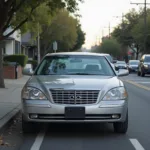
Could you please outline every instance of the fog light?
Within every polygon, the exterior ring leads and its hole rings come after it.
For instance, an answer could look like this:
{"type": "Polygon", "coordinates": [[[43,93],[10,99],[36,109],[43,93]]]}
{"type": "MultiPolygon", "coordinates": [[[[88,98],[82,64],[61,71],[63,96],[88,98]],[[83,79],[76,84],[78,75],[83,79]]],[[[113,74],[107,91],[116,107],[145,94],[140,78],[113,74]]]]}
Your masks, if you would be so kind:
{"type": "Polygon", "coordinates": [[[37,119],[38,117],[38,115],[36,114],[31,114],[30,117],[32,119],[37,119]]]}
{"type": "Polygon", "coordinates": [[[119,117],[119,115],[112,115],[113,120],[114,119],[118,119],[119,117]]]}

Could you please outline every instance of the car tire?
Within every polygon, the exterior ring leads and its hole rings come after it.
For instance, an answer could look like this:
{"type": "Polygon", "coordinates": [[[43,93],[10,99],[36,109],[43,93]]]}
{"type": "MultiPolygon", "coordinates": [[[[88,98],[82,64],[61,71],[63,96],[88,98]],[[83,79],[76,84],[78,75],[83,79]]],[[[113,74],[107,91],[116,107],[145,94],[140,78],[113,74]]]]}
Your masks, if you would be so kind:
{"type": "Polygon", "coordinates": [[[141,73],[138,71],[137,74],[139,77],[141,73]]]}
{"type": "Polygon", "coordinates": [[[22,129],[23,133],[32,133],[36,131],[36,125],[32,122],[28,122],[23,119],[23,115],[22,117],[22,129]]]}
{"type": "Polygon", "coordinates": [[[126,119],[124,122],[117,122],[113,123],[114,128],[114,132],[117,133],[125,134],[127,132],[128,126],[128,114],[127,112],[126,119]]]}
{"type": "Polygon", "coordinates": [[[144,74],[142,70],[141,73],[141,77],[144,77],[145,76],[145,72],[144,74]]]}
{"type": "Polygon", "coordinates": [[[130,69],[129,71],[128,69],[130,75],[131,72],[130,69]]]}

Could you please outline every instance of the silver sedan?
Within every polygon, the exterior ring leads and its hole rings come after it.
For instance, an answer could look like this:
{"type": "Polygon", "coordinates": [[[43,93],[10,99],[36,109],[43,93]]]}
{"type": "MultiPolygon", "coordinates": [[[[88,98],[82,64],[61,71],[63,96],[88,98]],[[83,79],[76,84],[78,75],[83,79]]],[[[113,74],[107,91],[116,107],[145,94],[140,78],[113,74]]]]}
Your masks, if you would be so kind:
{"type": "Polygon", "coordinates": [[[75,53],[71,53],[63,53],[47,54],[43,59],[39,65],[34,72],[27,68],[23,70],[24,75],[31,75],[31,78],[27,82],[23,88],[21,93],[22,105],[22,127],[24,132],[27,132],[33,128],[35,123],[42,122],[66,123],[81,122],[93,123],[100,122],[106,122],[113,123],[114,127],[114,131],[118,133],[126,133],[128,126],[128,95],[123,83],[118,77],[128,75],[128,71],[121,69],[116,73],[112,66],[108,60],[105,56],[99,54],[89,53],[80,53],[82,52],[75,53]]]}

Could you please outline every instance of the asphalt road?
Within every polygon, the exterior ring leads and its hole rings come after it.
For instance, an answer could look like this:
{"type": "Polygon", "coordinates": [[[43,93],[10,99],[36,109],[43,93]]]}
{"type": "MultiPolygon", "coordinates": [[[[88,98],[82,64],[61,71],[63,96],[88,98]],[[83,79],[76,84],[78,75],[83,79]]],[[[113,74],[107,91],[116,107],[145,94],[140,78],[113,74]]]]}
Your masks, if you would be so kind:
{"type": "MultiPolygon", "coordinates": [[[[10,142],[10,146],[0,146],[0,150],[150,150],[150,95],[150,91],[146,90],[141,87],[138,87],[130,83],[125,82],[129,95],[129,125],[128,132],[124,135],[116,134],[113,132],[113,128],[111,124],[57,124],[49,125],[47,124],[40,128],[39,132],[32,134],[27,134],[23,135],[20,131],[21,131],[21,122],[19,118],[12,127],[11,134],[7,134],[10,132],[10,129],[4,133],[4,137],[6,142],[10,142]],[[16,146],[11,146],[14,145],[16,146]]],[[[132,74],[127,77],[124,77],[123,80],[132,81],[143,86],[150,87],[150,76],[146,77],[139,77],[138,78],[136,74],[132,74]]]]}

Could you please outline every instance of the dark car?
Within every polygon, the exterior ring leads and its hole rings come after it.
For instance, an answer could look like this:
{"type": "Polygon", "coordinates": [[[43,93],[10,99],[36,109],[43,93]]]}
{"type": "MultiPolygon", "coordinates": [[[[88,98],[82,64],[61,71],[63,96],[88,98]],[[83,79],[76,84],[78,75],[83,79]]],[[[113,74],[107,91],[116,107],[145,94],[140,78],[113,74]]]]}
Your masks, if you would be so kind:
{"type": "Polygon", "coordinates": [[[141,75],[143,78],[145,75],[146,74],[150,74],[150,54],[147,54],[143,55],[140,61],[138,68],[138,73],[137,73],[139,77],[141,75]]]}
{"type": "Polygon", "coordinates": [[[128,66],[129,73],[133,72],[137,72],[138,70],[138,66],[140,61],[138,60],[130,60],[128,66]]]}
{"type": "Polygon", "coordinates": [[[115,65],[115,69],[117,70],[122,69],[127,69],[127,65],[125,61],[117,61],[115,65]]]}

